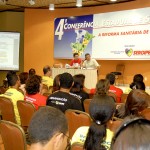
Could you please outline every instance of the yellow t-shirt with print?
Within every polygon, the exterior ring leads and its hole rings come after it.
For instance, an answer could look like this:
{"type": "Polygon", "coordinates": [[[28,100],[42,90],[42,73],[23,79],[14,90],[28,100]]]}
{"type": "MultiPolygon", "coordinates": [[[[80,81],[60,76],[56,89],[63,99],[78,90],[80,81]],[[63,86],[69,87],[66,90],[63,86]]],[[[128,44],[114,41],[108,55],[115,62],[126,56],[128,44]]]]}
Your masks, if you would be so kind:
{"type": "Polygon", "coordinates": [[[3,96],[11,99],[14,107],[14,111],[16,119],[18,125],[22,125],[21,124],[20,118],[17,106],[17,101],[20,100],[24,100],[24,95],[20,92],[17,90],[13,88],[9,88],[5,93],[0,95],[1,96],[3,96]]]}
{"type": "MultiPolygon", "coordinates": [[[[84,144],[84,143],[86,139],[89,128],[89,126],[82,126],[84,127],[79,127],[75,132],[72,138],[71,143],[72,144],[76,142],[78,142],[82,144],[84,144]]],[[[111,144],[112,136],[113,138],[114,133],[108,129],[106,129],[106,139],[104,143],[102,144],[107,148],[105,149],[109,149],[111,144]]]]}
{"type": "Polygon", "coordinates": [[[46,76],[42,76],[42,83],[48,86],[48,87],[53,86],[53,79],[50,77],[46,76]]]}

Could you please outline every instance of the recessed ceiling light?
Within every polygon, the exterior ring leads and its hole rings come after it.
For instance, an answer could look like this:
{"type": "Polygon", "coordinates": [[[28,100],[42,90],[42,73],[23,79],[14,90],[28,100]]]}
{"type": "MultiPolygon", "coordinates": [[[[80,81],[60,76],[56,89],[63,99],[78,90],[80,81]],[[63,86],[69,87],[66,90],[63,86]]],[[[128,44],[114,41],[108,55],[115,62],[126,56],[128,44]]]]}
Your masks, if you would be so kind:
{"type": "Polygon", "coordinates": [[[50,4],[49,6],[49,10],[54,10],[55,8],[54,9],[54,4],[50,4]]]}
{"type": "Polygon", "coordinates": [[[36,3],[34,2],[36,1],[32,0],[27,1],[31,4],[29,5],[34,5],[36,3]]]}
{"type": "Polygon", "coordinates": [[[78,7],[82,7],[82,0],[77,0],[76,3],[77,8],[78,7]]]}
{"type": "Polygon", "coordinates": [[[116,2],[118,0],[109,0],[112,2],[116,2]]]}

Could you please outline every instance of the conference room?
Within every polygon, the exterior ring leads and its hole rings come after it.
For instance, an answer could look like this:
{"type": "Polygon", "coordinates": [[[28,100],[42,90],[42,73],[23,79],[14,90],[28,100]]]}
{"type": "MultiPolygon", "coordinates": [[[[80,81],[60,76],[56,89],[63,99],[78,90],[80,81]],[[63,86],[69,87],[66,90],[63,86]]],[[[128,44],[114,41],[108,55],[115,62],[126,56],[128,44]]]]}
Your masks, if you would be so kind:
{"type": "Polygon", "coordinates": [[[47,65],[51,67],[52,71],[51,75],[53,79],[59,74],[67,72],[74,76],[78,74],[82,74],[85,75],[85,91],[89,94],[91,89],[95,89],[98,81],[102,79],[105,79],[107,74],[112,73],[115,75],[115,81],[114,86],[121,89],[125,94],[125,91],[133,81],[133,76],[140,73],[143,77],[143,81],[145,85],[145,90],[149,95],[150,91],[150,73],[149,66],[150,62],[149,35],[149,30],[150,16],[149,18],[150,2],[147,0],[118,0],[114,1],[108,0],[62,0],[58,1],[50,0],[27,0],[23,1],[15,0],[0,0],[0,86],[3,86],[4,81],[9,70],[15,70],[17,74],[24,72],[28,72],[31,68],[35,69],[37,75],[43,76],[43,67],[47,65]],[[89,54],[91,58],[95,60],[99,64],[99,68],[87,68],[82,65],[86,59],[84,54],[89,54]],[[72,67],[70,64],[71,60],[74,59],[74,53],[78,53],[78,57],[83,61],[80,67],[72,67]]]}

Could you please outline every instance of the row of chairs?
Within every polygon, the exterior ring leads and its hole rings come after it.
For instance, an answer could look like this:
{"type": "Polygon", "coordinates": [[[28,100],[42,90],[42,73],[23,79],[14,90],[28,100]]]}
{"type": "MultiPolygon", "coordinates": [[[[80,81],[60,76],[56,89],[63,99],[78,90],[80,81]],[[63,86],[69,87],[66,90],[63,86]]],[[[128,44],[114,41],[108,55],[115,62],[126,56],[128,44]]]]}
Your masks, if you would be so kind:
{"type": "MultiPolygon", "coordinates": [[[[90,126],[92,120],[87,112],[88,112],[89,105],[88,103],[87,107],[84,106],[86,110],[86,112],[83,112],[75,110],[67,110],[65,114],[68,120],[69,131],[70,133],[70,137],[72,137],[77,128],[79,128],[81,126],[90,126]]],[[[29,102],[22,101],[18,101],[17,104],[21,119],[21,125],[26,133],[27,129],[27,128],[29,124],[30,120],[32,116],[35,111],[35,107],[29,102]]],[[[14,114],[12,102],[6,98],[5,97],[1,97],[0,100],[0,108],[2,116],[3,119],[12,121],[12,122],[16,123],[15,117],[11,115],[13,115],[14,114]],[[4,113],[6,112],[6,110],[12,111],[10,112],[4,113]],[[4,104],[8,104],[6,109],[6,105],[4,104]],[[3,105],[2,102],[2,101],[4,101],[3,105]],[[8,105],[11,105],[9,108],[8,105]],[[11,119],[13,120],[10,120],[11,119]]],[[[118,124],[114,124],[113,124],[112,127],[113,129],[115,125],[115,128],[119,127],[118,126],[118,124]]],[[[77,147],[80,145],[76,144],[78,145],[75,144],[75,148],[77,145],[77,147]]],[[[85,100],[86,103],[89,100],[85,100]]],[[[90,99],[89,102],[91,101],[90,99]]],[[[81,144],[80,146],[82,147],[81,144]]],[[[5,150],[7,150],[6,148],[5,150]]],[[[73,146],[74,148],[74,145],[73,146]]]]}
{"type": "MultiPolygon", "coordinates": [[[[31,118],[33,114],[36,110],[34,105],[32,103],[25,101],[19,100],[21,101],[17,101],[17,105],[20,117],[21,123],[21,125],[25,132],[27,132],[27,129],[30,122],[31,118]]],[[[3,120],[10,121],[14,123],[16,123],[16,120],[14,111],[14,107],[12,103],[11,99],[4,97],[0,97],[0,109],[1,117],[3,120]]]]}
{"type": "MultiPolygon", "coordinates": [[[[0,125],[1,137],[2,135],[4,146],[0,145],[0,150],[29,150],[30,148],[31,147],[27,145],[26,141],[25,134],[22,128],[14,123],[7,121],[5,121],[1,120],[0,125]],[[15,135],[15,139],[14,137],[15,135]]],[[[83,150],[83,145],[80,143],[75,143],[71,146],[71,150],[83,150]]]]}

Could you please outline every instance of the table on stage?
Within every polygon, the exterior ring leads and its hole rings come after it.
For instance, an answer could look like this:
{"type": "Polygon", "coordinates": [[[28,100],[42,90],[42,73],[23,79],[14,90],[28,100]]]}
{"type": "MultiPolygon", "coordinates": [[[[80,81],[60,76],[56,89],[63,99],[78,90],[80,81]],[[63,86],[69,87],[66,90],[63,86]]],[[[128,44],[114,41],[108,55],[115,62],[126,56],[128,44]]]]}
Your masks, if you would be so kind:
{"type": "Polygon", "coordinates": [[[61,74],[65,72],[67,72],[71,74],[73,76],[77,74],[84,74],[85,76],[85,87],[89,89],[94,88],[96,87],[97,79],[97,70],[95,69],[74,69],[58,68],[52,68],[52,75],[53,79],[54,79],[56,75],[61,74]]]}

